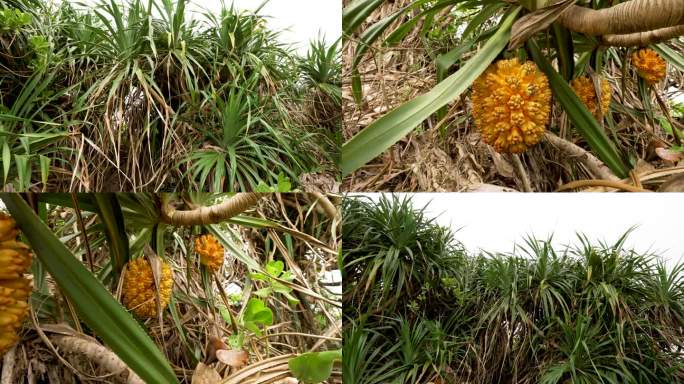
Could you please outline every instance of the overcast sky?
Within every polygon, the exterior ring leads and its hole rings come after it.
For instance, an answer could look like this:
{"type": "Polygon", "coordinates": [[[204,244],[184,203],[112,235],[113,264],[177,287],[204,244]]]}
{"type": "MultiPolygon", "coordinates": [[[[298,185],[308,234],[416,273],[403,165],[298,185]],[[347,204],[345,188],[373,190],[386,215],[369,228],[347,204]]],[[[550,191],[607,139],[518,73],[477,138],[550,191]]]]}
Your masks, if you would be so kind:
{"type": "MultiPolygon", "coordinates": [[[[300,51],[306,52],[309,40],[315,38],[321,33],[326,36],[326,41],[333,42],[341,36],[342,0],[272,0],[260,11],[261,15],[270,16],[268,23],[272,30],[283,30],[283,40],[288,43],[295,44],[300,51]]],[[[264,0],[235,0],[236,7],[253,10],[261,4],[264,0]]],[[[220,0],[207,0],[199,3],[210,9],[220,9],[220,0]]],[[[230,4],[229,0],[225,4],[230,4]]]]}
{"type": "MultiPolygon", "coordinates": [[[[512,252],[514,242],[522,243],[525,235],[532,234],[541,239],[546,239],[549,234],[554,234],[554,243],[559,245],[576,244],[575,232],[582,232],[592,239],[597,239],[612,243],[634,224],[639,226],[629,237],[627,245],[641,252],[654,251],[672,261],[684,259],[684,226],[681,220],[681,213],[684,206],[684,194],[676,194],[558,193],[551,194],[495,193],[412,193],[414,207],[422,207],[429,203],[427,210],[428,217],[436,217],[439,223],[457,230],[456,238],[472,251],[483,249],[493,252],[512,252]]],[[[379,198],[378,194],[369,194],[374,198],[379,198]]]]}
{"type": "MultiPolygon", "coordinates": [[[[259,15],[267,16],[267,22],[271,30],[282,31],[281,36],[282,42],[293,45],[301,53],[306,53],[308,46],[308,42],[321,34],[325,36],[328,42],[333,42],[341,36],[341,26],[342,0],[271,0],[260,10],[259,15]]],[[[205,9],[211,11],[218,11],[221,7],[221,0],[190,0],[190,4],[185,7],[188,12],[193,11],[194,18],[201,18],[200,14],[205,9]]],[[[265,0],[223,0],[227,8],[233,3],[237,9],[256,10],[265,0]]],[[[96,4],[101,0],[70,0],[75,3],[96,4]]]]}

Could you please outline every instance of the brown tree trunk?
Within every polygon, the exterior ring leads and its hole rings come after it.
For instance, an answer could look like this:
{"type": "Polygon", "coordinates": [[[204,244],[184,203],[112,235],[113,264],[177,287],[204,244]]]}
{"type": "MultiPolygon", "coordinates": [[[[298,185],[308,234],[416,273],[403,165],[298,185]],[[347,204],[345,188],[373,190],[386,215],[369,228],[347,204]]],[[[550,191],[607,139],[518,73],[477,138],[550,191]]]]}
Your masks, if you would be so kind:
{"type": "Polygon", "coordinates": [[[679,36],[684,35],[684,25],[677,26],[662,28],[651,31],[617,35],[604,35],[602,41],[604,45],[613,46],[621,46],[625,47],[634,46],[645,46],[668,40],[679,36]]]}
{"type": "Polygon", "coordinates": [[[579,6],[573,6],[561,15],[558,20],[561,24],[570,30],[592,36],[628,34],[651,31],[663,28],[681,26],[684,22],[684,3],[680,0],[630,0],[611,7],[597,10],[579,6]]]}
{"type": "Polygon", "coordinates": [[[162,203],[162,220],[169,225],[183,226],[217,224],[241,213],[255,205],[265,194],[259,193],[247,192],[249,193],[237,193],[226,201],[222,203],[207,207],[203,206],[195,209],[184,211],[180,210],[176,210],[167,202],[162,203]]]}

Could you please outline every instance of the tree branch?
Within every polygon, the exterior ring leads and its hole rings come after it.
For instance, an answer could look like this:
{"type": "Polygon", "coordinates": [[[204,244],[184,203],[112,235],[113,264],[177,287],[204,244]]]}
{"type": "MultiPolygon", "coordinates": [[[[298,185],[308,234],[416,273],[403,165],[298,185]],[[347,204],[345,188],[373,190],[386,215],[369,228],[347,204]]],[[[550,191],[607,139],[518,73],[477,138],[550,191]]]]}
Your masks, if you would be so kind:
{"type": "Polygon", "coordinates": [[[577,189],[589,187],[603,187],[612,188],[629,192],[654,192],[649,190],[637,187],[618,181],[607,180],[601,179],[590,179],[588,180],[579,180],[570,182],[563,185],[556,189],[556,192],[560,192],[572,189],[577,189]]]}
{"type": "Polygon", "coordinates": [[[167,201],[163,201],[161,209],[162,221],[167,224],[178,226],[205,225],[219,223],[229,219],[245,211],[255,205],[265,194],[259,193],[248,192],[246,193],[238,193],[230,198],[225,202],[207,207],[203,206],[195,209],[185,211],[177,210],[167,201]]]}
{"type": "Polygon", "coordinates": [[[684,35],[684,25],[679,25],[677,26],[669,27],[648,31],[628,34],[608,35],[603,36],[602,41],[603,45],[628,47],[633,46],[645,46],[668,40],[679,36],[684,35]]]}
{"type": "Polygon", "coordinates": [[[684,24],[684,7],[681,0],[631,0],[606,8],[596,10],[580,6],[573,6],[566,11],[557,19],[561,24],[570,30],[592,36],[630,34],[655,30],[663,28],[678,26],[684,24]]]}
{"type": "Polygon", "coordinates": [[[582,148],[547,131],[544,136],[547,142],[548,142],[567,155],[575,158],[580,162],[595,176],[605,180],[617,181],[620,180],[604,163],[587,151],[582,148]]]}

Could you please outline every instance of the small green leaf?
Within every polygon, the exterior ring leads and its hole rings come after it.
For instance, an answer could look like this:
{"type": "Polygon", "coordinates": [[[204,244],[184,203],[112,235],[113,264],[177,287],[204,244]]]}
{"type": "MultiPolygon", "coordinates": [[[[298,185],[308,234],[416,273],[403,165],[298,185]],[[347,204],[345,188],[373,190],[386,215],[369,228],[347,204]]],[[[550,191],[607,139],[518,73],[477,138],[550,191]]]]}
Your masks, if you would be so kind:
{"type": "Polygon", "coordinates": [[[289,291],[287,292],[279,292],[282,294],[288,299],[288,303],[290,306],[294,306],[300,303],[300,300],[292,295],[289,291]]]}
{"type": "Polygon", "coordinates": [[[334,362],[342,360],[342,350],[335,351],[313,352],[303,354],[290,360],[288,364],[290,371],[294,376],[305,384],[312,384],[319,383],[328,379],[331,375],[334,362]]]}
{"type": "Polygon", "coordinates": [[[240,333],[229,336],[228,340],[228,344],[234,349],[242,349],[243,347],[244,341],[244,337],[245,337],[243,332],[240,332],[240,333]]]}
{"type": "Polygon", "coordinates": [[[252,297],[247,304],[243,316],[243,323],[246,328],[258,335],[261,335],[260,327],[269,326],[273,324],[273,314],[270,308],[265,305],[263,301],[252,297]]]}
{"type": "Polygon", "coordinates": [[[263,273],[259,272],[255,272],[257,273],[250,273],[250,277],[254,280],[259,281],[268,281],[269,279],[267,275],[263,273]]]}
{"type": "Polygon", "coordinates": [[[268,287],[267,288],[263,288],[258,290],[254,292],[254,294],[262,298],[267,298],[273,291],[273,289],[268,287]]]}
{"type": "Polygon", "coordinates": [[[282,273],[279,278],[283,280],[290,281],[290,282],[294,280],[294,275],[291,270],[290,272],[289,270],[282,273]]]}
{"type": "Polygon", "coordinates": [[[219,306],[219,311],[226,324],[231,325],[232,323],[230,314],[228,310],[225,306],[219,306]]]}
{"type": "Polygon", "coordinates": [[[276,192],[283,193],[291,192],[292,188],[292,185],[289,178],[282,172],[278,174],[277,184],[274,186],[270,186],[263,181],[260,181],[258,185],[254,188],[253,192],[264,193],[272,193],[276,192]]]}
{"type": "Polygon", "coordinates": [[[266,272],[270,275],[278,278],[283,271],[284,269],[284,264],[282,261],[278,260],[276,261],[272,261],[266,264],[265,269],[266,272]]]}

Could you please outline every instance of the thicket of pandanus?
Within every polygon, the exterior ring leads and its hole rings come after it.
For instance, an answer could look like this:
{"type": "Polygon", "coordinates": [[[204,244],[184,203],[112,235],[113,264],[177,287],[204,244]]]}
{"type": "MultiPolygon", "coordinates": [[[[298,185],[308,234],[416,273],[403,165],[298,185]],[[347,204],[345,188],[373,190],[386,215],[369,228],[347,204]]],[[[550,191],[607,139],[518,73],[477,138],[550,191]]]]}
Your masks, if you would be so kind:
{"type": "Polygon", "coordinates": [[[219,10],[191,12],[188,0],[149,0],[99,1],[85,7],[69,1],[0,0],[0,153],[2,157],[2,179],[6,190],[65,191],[142,191],[173,190],[240,191],[282,189],[286,179],[296,188],[319,179],[335,181],[340,105],[340,69],[339,44],[322,38],[311,41],[308,53],[302,54],[281,42],[278,31],[269,30],[265,16],[224,5],[219,10]]]}
{"type": "Polygon", "coordinates": [[[343,376],[345,384],[398,383],[673,383],[684,381],[684,363],[681,352],[684,347],[684,264],[669,264],[656,254],[639,253],[625,246],[626,234],[612,243],[594,242],[580,234],[573,245],[559,248],[550,241],[528,238],[510,254],[473,253],[464,249],[450,229],[440,226],[421,209],[413,206],[409,198],[383,196],[374,201],[363,198],[347,198],[343,203],[343,264],[344,361],[343,376]]]}

